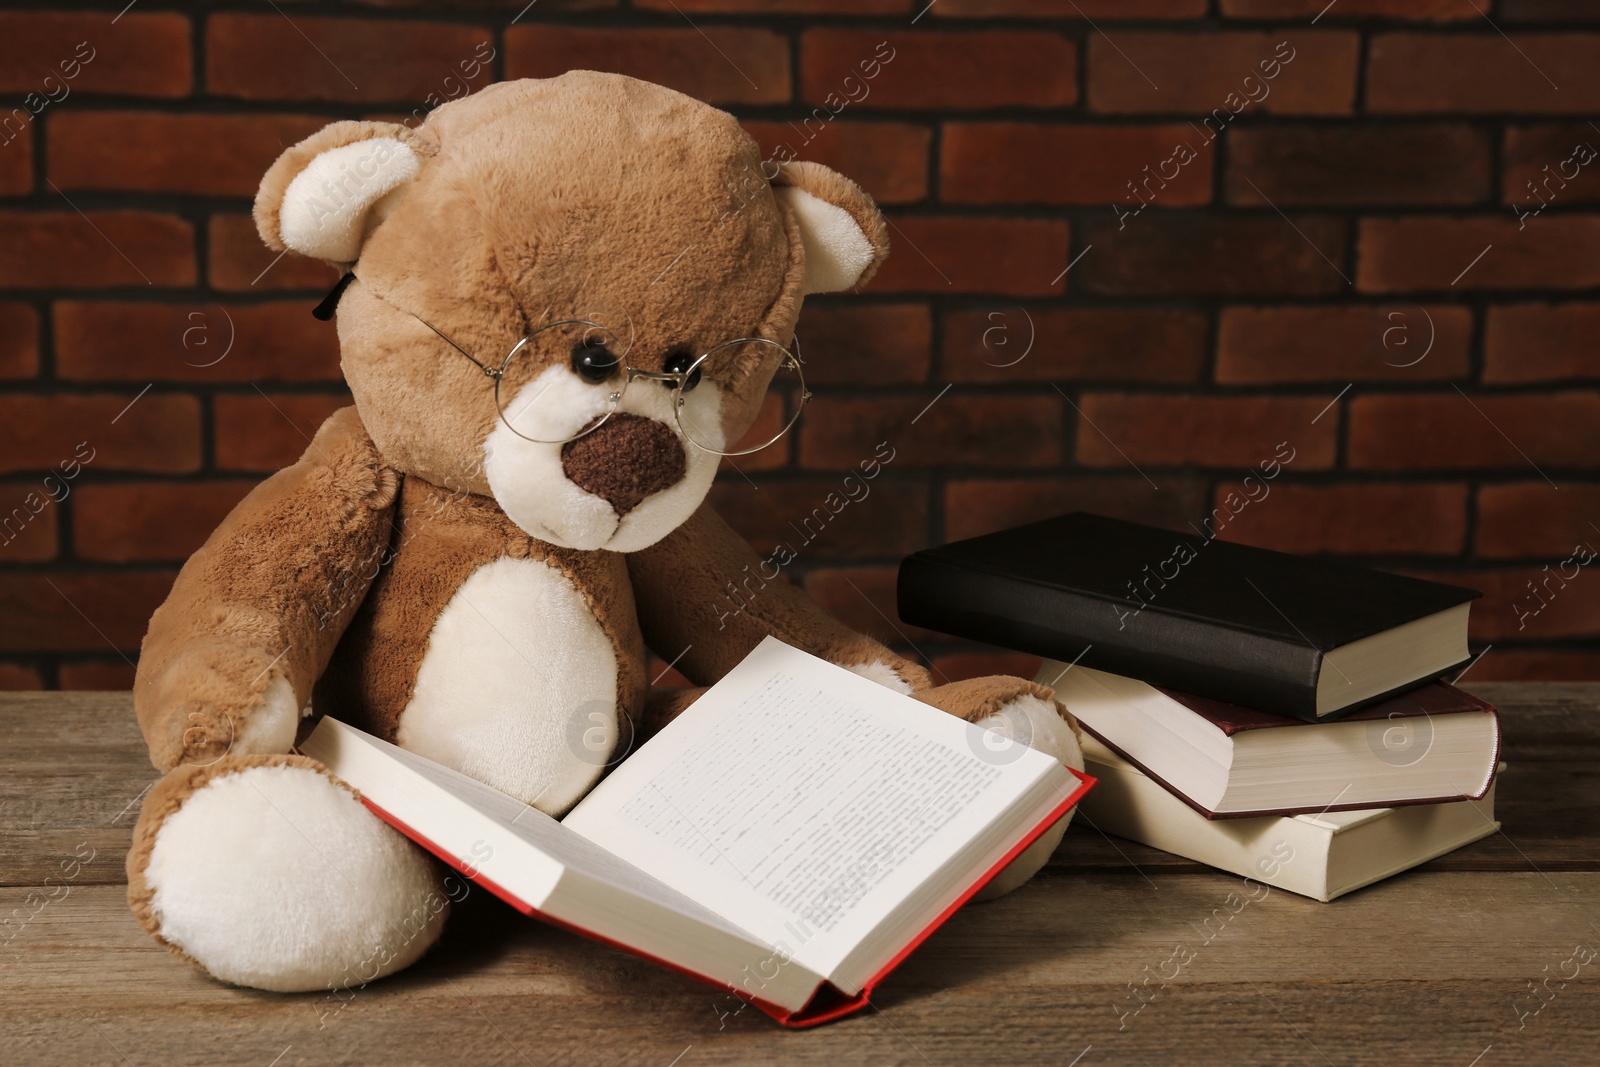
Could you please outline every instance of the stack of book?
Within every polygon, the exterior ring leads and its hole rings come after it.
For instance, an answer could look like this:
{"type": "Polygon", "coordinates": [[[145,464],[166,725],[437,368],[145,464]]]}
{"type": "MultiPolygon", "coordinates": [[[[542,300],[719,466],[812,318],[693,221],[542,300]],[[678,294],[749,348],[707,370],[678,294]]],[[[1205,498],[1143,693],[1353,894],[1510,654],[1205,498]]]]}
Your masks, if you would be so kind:
{"type": "Polygon", "coordinates": [[[909,623],[1046,657],[1037,680],[1052,687],[1085,730],[1087,771],[1101,782],[1080,809],[1097,828],[1325,902],[1495,832],[1493,785],[1499,767],[1500,722],[1493,706],[1440,680],[1468,666],[1467,625],[1473,590],[1219,541],[1206,533],[1182,534],[1081,512],[913,554],[900,567],[899,615],[909,623]]]}

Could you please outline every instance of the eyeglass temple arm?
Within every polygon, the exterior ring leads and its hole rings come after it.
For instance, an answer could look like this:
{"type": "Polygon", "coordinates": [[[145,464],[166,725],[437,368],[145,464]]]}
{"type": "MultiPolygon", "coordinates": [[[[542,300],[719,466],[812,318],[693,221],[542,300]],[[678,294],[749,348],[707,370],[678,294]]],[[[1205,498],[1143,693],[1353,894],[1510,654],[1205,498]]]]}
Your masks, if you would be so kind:
{"type": "MultiPolygon", "coordinates": [[[[449,337],[422,317],[412,312],[405,312],[415,318],[455,350],[474,364],[489,378],[498,378],[500,373],[483,364],[449,337]]],[[[352,269],[346,273],[324,301],[313,313],[317,317],[325,320],[331,318],[334,306],[350,282],[360,280],[352,269]]]]}
{"type": "Polygon", "coordinates": [[[491,368],[483,364],[445,334],[426,320],[412,313],[415,318],[475,365],[489,378],[499,378],[501,372],[491,368]]]}

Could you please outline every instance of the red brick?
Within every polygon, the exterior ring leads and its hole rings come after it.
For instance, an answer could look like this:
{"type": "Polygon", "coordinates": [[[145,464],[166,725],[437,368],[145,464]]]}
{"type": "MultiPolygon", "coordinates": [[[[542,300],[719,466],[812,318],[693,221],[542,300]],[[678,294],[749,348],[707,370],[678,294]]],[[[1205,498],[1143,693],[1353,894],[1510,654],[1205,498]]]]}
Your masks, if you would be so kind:
{"type": "Polygon", "coordinates": [[[1414,33],[1381,34],[1373,38],[1368,49],[1366,107],[1373,113],[1511,113],[1583,114],[1600,110],[1600,66],[1593,61],[1600,46],[1600,36],[1579,33],[1515,34],[1509,37],[1488,33],[1438,35],[1414,33]]]}
{"type": "Polygon", "coordinates": [[[773,14],[807,14],[890,15],[908,13],[910,0],[635,0],[633,6],[641,9],[662,11],[673,14],[698,13],[712,14],[725,13],[764,15],[773,14]]]}
{"type": "Polygon", "coordinates": [[[1350,401],[1349,463],[1352,468],[1399,470],[1496,468],[1529,471],[1530,462],[1544,468],[1590,468],[1594,459],[1594,428],[1600,424],[1600,392],[1588,391],[1533,395],[1466,397],[1453,391],[1443,395],[1365,396],[1350,401]]]}
{"type": "Polygon", "coordinates": [[[122,394],[22,395],[0,396],[0,471],[57,471],[77,459],[85,469],[184,473],[197,469],[200,463],[200,415],[198,402],[192,396],[156,393],[141,395],[131,388],[122,394]]]}
{"type": "MultiPolygon", "coordinates": [[[[1474,644],[1507,641],[1530,641],[1593,636],[1600,635],[1600,597],[1590,583],[1596,584],[1598,563],[1586,565],[1562,587],[1558,574],[1561,558],[1545,572],[1543,565],[1445,572],[1415,571],[1416,576],[1479,589],[1485,594],[1471,609],[1470,634],[1474,644]],[[1548,578],[1548,592],[1543,584],[1548,578]]],[[[1485,662],[1501,650],[1497,647],[1484,656],[1485,662]]],[[[1476,666],[1468,679],[1478,678],[1476,666]]],[[[1592,544],[1600,550],[1600,538],[1592,544]]]]}
{"type": "Polygon", "coordinates": [[[266,394],[251,392],[237,395],[218,395],[214,400],[215,456],[218,468],[230,471],[273,471],[293,463],[308,449],[312,436],[335,410],[352,404],[348,393],[322,394],[266,394]]]}
{"type": "Polygon", "coordinates": [[[802,430],[799,455],[802,466],[815,469],[848,469],[871,457],[881,441],[893,449],[895,469],[951,466],[1001,468],[1034,468],[1052,466],[1062,461],[1063,404],[1057,396],[1017,397],[973,396],[929,391],[918,395],[834,400],[812,406],[802,430]]]}
{"type": "Polygon", "coordinates": [[[1221,0],[1222,13],[1229,17],[1273,19],[1278,18],[1312,18],[1320,15],[1330,22],[1342,20],[1373,17],[1395,20],[1422,21],[1453,21],[1477,19],[1482,17],[1469,0],[1340,0],[1335,4],[1329,4],[1327,0],[1221,0]]]}
{"type": "Polygon", "coordinates": [[[0,13],[0,92],[14,94],[54,92],[59,98],[57,83],[64,83],[70,93],[108,93],[150,97],[180,97],[189,94],[191,83],[189,19],[179,14],[127,12],[113,24],[107,11],[79,12],[0,13]],[[80,44],[86,42],[94,52],[83,51],[90,61],[75,60],[80,44]],[[55,81],[47,86],[44,79],[54,76],[55,81]]]}
{"type": "Polygon", "coordinates": [[[940,169],[940,198],[952,203],[1134,204],[1147,199],[1163,207],[1205,204],[1210,197],[1213,154],[1207,141],[1188,125],[1110,127],[1011,123],[948,123],[942,134],[940,169]],[[1179,149],[1186,147],[1192,158],[1180,165],[1179,149]]]}
{"type": "Polygon", "coordinates": [[[932,322],[928,308],[921,304],[868,304],[849,299],[844,303],[807,302],[797,333],[800,338],[807,384],[814,389],[818,386],[866,386],[926,382],[931,358],[932,322]]]}
{"type": "Polygon", "coordinates": [[[0,663],[0,691],[21,691],[38,690],[43,688],[43,682],[37,668],[13,663],[0,663]]]}
{"type": "Polygon", "coordinates": [[[0,196],[22,195],[32,191],[34,184],[34,157],[32,124],[22,125],[20,119],[13,125],[4,125],[5,115],[0,112],[0,196]]]}
{"type": "Polygon", "coordinates": [[[29,305],[18,303],[0,303],[0,379],[16,380],[32,378],[38,371],[38,317],[29,305]]]}
{"type": "Polygon", "coordinates": [[[1524,211],[1541,212],[1546,204],[1561,206],[1600,201],[1600,135],[1587,121],[1509,127],[1505,134],[1503,198],[1507,204],[1515,204],[1524,211]]]}
{"type": "Polygon", "coordinates": [[[1600,486],[1565,483],[1557,491],[1541,479],[1515,484],[1482,486],[1478,493],[1477,556],[1484,558],[1539,558],[1546,561],[1564,559],[1578,544],[1586,542],[1600,549],[1600,486]]]}
{"type": "Polygon", "coordinates": [[[1164,479],[1157,490],[1142,478],[1132,475],[1125,477],[1038,477],[1021,479],[985,480],[968,479],[951,481],[945,489],[945,540],[964,539],[1077,511],[1083,511],[1175,529],[1181,529],[1206,511],[1206,485],[1198,479],[1164,479]]]}
{"type": "Polygon", "coordinates": [[[506,78],[556,76],[575,64],[620,73],[661,84],[712,103],[772,104],[789,102],[791,82],[788,39],[767,29],[720,26],[644,29],[581,28],[549,25],[517,25],[506,31],[506,78]]]}
{"type": "Polygon", "coordinates": [[[338,340],[333,324],[317,321],[304,301],[292,301],[252,304],[177,304],[60,301],[53,305],[58,372],[65,379],[95,381],[128,380],[221,381],[341,381],[338,340]]]}
{"type": "Polygon", "coordinates": [[[1029,31],[924,32],[916,30],[878,31],[819,29],[806,31],[802,38],[802,100],[834,110],[852,107],[895,108],[910,110],[967,110],[997,107],[1053,108],[1077,102],[1077,58],[1075,45],[1061,34],[1029,31]]]}
{"type": "Polygon", "coordinates": [[[1041,657],[1024,653],[996,651],[992,652],[966,652],[935,656],[932,667],[939,682],[1003,675],[1032,679],[1038,672],[1042,663],[1041,657]]]}
{"type": "Polygon", "coordinates": [[[771,554],[780,542],[790,546],[802,567],[816,560],[896,558],[926,546],[928,491],[924,485],[891,480],[881,467],[873,479],[864,481],[857,467],[857,477],[845,486],[841,477],[808,477],[798,480],[762,481],[757,489],[739,478],[723,478],[713,485],[709,499],[713,507],[764,556],[771,554]],[[857,498],[839,506],[847,490],[857,498]]]}
{"type": "MultiPolygon", "coordinates": [[[[778,391],[768,393],[763,399],[761,408],[751,426],[731,447],[735,451],[758,447],[777,436],[787,424],[794,399],[778,391]]],[[[748,455],[724,458],[720,463],[720,468],[728,477],[738,477],[743,474],[780,468],[788,465],[794,434],[792,429],[787,434],[771,444],[748,455]]]]}
{"type": "Polygon", "coordinates": [[[929,12],[940,17],[957,18],[987,18],[1005,16],[1036,18],[1059,18],[1067,20],[1100,19],[1132,20],[1137,19],[1177,19],[1202,17],[1206,12],[1206,0],[940,0],[929,12]]]}
{"type": "Polygon", "coordinates": [[[338,280],[338,275],[323,262],[292,253],[281,255],[270,250],[262,243],[251,215],[212,215],[208,224],[208,270],[211,287],[223,292],[251,292],[298,289],[327,290],[338,280]]]}
{"type": "Polygon", "coordinates": [[[1114,44],[1101,33],[1090,36],[1088,54],[1088,101],[1093,110],[1105,113],[1194,113],[1213,118],[1209,130],[1227,129],[1237,116],[1230,104],[1240,104],[1239,111],[1281,114],[1340,115],[1351,113],[1355,94],[1359,39],[1355,33],[1296,29],[1261,32],[1184,33],[1166,32],[1118,32],[1114,44]],[[1289,44],[1282,53],[1291,57],[1287,65],[1277,58],[1279,43],[1289,44]],[[1251,103],[1247,93],[1259,93],[1267,92],[1259,103],[1251,103]],[[1277,77],[1263,80],[1275,68],[1277,77]]]}
{"type": "Polygon", "coordinates": [[[1600,10],[1587,0],[1503,0],[1497,5],[1502,21],[1600,21],[1600,10]]]}
{"type": "Polygon", "coordinates": [[[743,122],[744,128],[760,143],[765,158],[809,160],[826,165],[850,177],[882,205],[920,201],[927,195],[929,158],[932,133],[928,127],[905,123],[836,120],[825,123],[797,121],[789,122],[743,122]]]}
{"type": "Polygon", "coordinates": [[[1600,285],[1600,216],[1572,216],[1534,221],[1523,228],[1510,216],[1499,218],[1452,219],[1439,217],[1361,220],[1358,289],[1368,292],[1518,288],[1585,289],[1600,285]]]}
{"type": "Polygon", "coordinates": [[[998,293],[1010,295],[1042,295],[1062,292],[1061,272],[1068,265],[1069,225],[1064,221],[1007,218],[897,217],[889,219],[892,254],[867,286],[871,292],[931,291],[945,293],[998,293]]]}
{"type": "Polygon", "coordinates": [[[94,661],[64,664],[58,669],[59,686],[60,690],[89,691],[130,691],[135,681],[136,669],[132,664],[122,660],[109,661],[94,661]]]}
{"type": "Polygon", "coordinates": [[[1082,227],[1082,245],[1094,246],[1072,270],[1070,280],[1085,291],[1107,295],[1186,293],[1258,298],[1270,294],[1301,295],[1341,292],[1345,287],[1347,226],[1338,219],[1298,216],[1292,226],[1276,215],[1254,217],[1222,217],[1188,212],[1174,215],[1160,214],[1118,220],[1102,217],[1082,227]]]}
{"type": "Polygon", "coordinates": [[[1238,480],[1218,485],[1212,507],[1222,509],[1222,539],[1298,554],[1456,555],[1464,548],[1466,537],[1468,489],[1464,484],[1404,483],[1318,486],[1267,483],[1268,495],[1253,501],[1230,517],[1245,493],[1238,480]]]}
{"type": "Polygon", "coordinates": [[[59,502],[64,491],[70,496],[72,491],[71,483],[57,476],[47,482],[41,479],[6,481],[0,484],[0,563],[37,562],[54,559],[57,555],[59,502]]]}
{"type": "Polygon", "coordinates": [[[29,653],[46,652],[123,652],[133,656],[148,627],[149,617],[169,593],[175,574],[164,572],[29,573],[9,572],[0,575],[0,651],[29,653]]]}
{"type": "Polygon", "coordinates": [[[104,112],[68,111],[50,119],[49,177],[62,189],[117,190],[253,197],[265,172],[282,151],[327,125],[326,117],[294,115],[186,114],[165,112],[104,112]]]}
{"type": "Polygon", "coordinates": [[[1319,414],[1328,404],[1321,397],[1210,397],[1087,393],[1078,401],[1077,457],[1086,466],[1125,468],[1131,463],[1150,467],[1187,465],[1250,469],[1275,460],[1278,445],[1286,442],[1294,457],[1282,465],[1296,471],[1326,469],[1334,464],[1337,418],[1319,414]]]}
{"type": "Polygon", "coordinates": [[[1001,306],[958,310],[944,316],[943,378],[956,382],[1071,381],[1197,382],[1206,358],[1209,327],[1206,315],[1183,311],[1001,306]]]}
{"type": "MultiPolygon", "coordinates": [[[[624,0],[537,0],[537,8],[540,13],[582,11],[613,10],[622,6],[624,0]]],[[[504,10],[512,18],[524,17],[534,18],[533,7],[527,0],[462,0],[452,6],[459,8],[504,10]]],[[[351,0],[351,2],[374,8],[398,8],[439,7],[437,0],[351,0]]]]}
{"type": "Polygon", "coordinates": [[[911,642],[939,641],[944,635],[905,623],[898,615],[896,597],[897,567],[876,568],[823,568],[808,575],[803,583],[806,591],[820,606],[856,631],[869,635],[886,644],[904,646],[911,642]]]}
{"type": "Polygon", "coordinates": [[[1373,305],[1341,304],[1333,305],[1224,308],[1220,317],[1215,375],[1218,382],[1246,384],[1290,382],[1410,381],[1451,379],[1468,374],[1473,315],[1468,308],[1451,305],[1373,305]]]}
{"type": "Polygon", "coordinates": [[[1482,202],[1490,195],[1490,144],[1486,134],[1463,124],[1376,127],[1240,128],[1229,134],[1228,202],[1247,206],[1467,204],[1482,202]]]}
{"type": "Polygon", "coordinates": [[[182,561],[198,549],[239,501],[258,483],[251,481],[87,484],[76,493],[73,514],[73,545],[77,558],[102,562],[182,561]]]}
{"type": "Polygon", "coordinates": [[[423,105],[431,94],[441,101],[460,94],[463,85],[479,89],[491,80],[490,65],[482,61],[492,43],[492,33],[482,28],[445,22],[401,21],[318,17],[295,13],[293,19],[280,13],[259,14],[218,13],[209,17],[206,24],[207,89],[214,94],[253,100],[395,102],[423,105]]]}
{"type": "Polygon", "coordinates": [[[1581,681],[1600,679],[1600,651],[1578,650],[1524,650],[1497,645],[1473,666],[1465,687],[1471,689],[1471,683],[1491,681],[1581,681]]]}
{"type": "Polygon", "coordinates": [[[8,251],[0,260],[0,287],[17,288],[89,287],[138,285],[187,286],[195,283],[194,237],[191,225],[175,216],[135,211],[92,211],[83,216],[75,211],[0,212],[0,246],[8,251]]]}
{"type": "Polygon", "coordinates": [[[1520,383],[1600,377],[1600,347],[1595,343],[1600,334],[1600,304],[1527,304],[1491,307],[1487,321],[1483,382],[1520,383]]]}

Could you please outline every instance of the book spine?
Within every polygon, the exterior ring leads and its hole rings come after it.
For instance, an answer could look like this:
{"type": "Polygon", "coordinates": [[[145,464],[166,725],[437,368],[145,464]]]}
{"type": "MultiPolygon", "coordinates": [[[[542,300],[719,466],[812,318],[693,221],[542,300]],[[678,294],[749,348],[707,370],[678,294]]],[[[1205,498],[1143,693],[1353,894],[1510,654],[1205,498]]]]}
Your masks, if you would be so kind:
{"type": "Polygon", "coordinates": [[[1135,678],[1153,684],[1314,722],[1321,652],[1308,645],[1162,610],[1158,598],[1142,605],[1071,590],[1048,587],[960,567],[918,553],[902,561],[896,598],[901,619],[914,625],[1135,678]]]}

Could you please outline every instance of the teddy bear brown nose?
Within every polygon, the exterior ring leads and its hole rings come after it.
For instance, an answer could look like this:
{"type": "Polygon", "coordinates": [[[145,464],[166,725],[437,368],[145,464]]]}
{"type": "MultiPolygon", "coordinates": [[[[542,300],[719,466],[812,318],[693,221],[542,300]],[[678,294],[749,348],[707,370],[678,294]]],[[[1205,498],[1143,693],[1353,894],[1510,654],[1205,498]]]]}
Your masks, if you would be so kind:
{"type": "Polygon", "coordinates": [[[625,515],[650,495],[670,487],[682,479],[686,470],[686,459],[683,448],[670,428],[657,420],[629,413],[614,414],[593,431],[564,445],[562,451],[563,472],[574,485],[609,502],[619,516],[625,515]]]}

